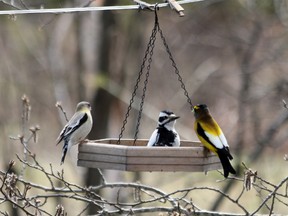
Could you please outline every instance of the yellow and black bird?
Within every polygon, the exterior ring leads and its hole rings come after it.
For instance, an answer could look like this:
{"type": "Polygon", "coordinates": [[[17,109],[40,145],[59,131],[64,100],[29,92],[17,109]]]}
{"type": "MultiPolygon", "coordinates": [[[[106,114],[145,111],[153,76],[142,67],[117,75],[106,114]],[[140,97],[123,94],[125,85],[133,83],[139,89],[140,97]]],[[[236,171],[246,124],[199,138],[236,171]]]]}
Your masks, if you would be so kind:
{"type": "Polygon", "coordinates": [[[213,117],[212,117],[206,104],[199,104],[195,106],[193,110],[195,118],[194,129],[199,139],[204,146],[211,151],[217,154],[219,158],[223,168],[224,172],[224,177],[227,178],[229,173],[236,174],[236,172],[230,163],[233,158],[229,150],[229,146],[227,141],[221,129],[213,117]]]}

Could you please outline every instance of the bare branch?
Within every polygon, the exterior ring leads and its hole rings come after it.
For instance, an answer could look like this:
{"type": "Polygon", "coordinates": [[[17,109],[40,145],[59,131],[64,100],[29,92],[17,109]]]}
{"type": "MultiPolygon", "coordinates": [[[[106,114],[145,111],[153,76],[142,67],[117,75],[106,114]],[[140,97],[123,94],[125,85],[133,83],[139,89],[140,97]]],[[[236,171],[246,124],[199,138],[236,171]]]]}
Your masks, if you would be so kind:
{"type": "Polygon", "coordinates": [[[288,176],[282,180],[269,195],[264,200],[260,205],[251,215],[255,215],[263,206],[265,204],[266,204],[269,199],[273,196],[274,196],[277,191],[281,186],[282,188],[282,185],[288,181],[288,176]]]}
{"type": "MultiPolygon", "coordinates": [[[[86,187],[73,183],[66,179],[63,168],[57,172],[51,163],[48,169],[37,160],[36,154],[32,153],[24,142],[37,141],[37,133],[39,126],[30,128],[29,136],[19,136],[18,138],[10,137],[18,141],[26,150],[26,158],[23,158],[16,154],[18,160],[27,170],[35,172],[40,172],[49,183],[44,185],[25,179],[22,175],[18,176],[12,172],[12,168],[16,162],[11,161],[6,171],[0,171],[0,204],[10,203],[21,210],[25,215],[51,215],[62,216],[67,215],[66,211],[62,205],[57,204],[52,213],[47,210],[46,206],[52,199],[61,198],[71,202],[75,201],[83,203],[83,209],[79,209],[78,216],[83,215],[90,206],[98,208],[97,215],[130,215],[144,213],[166,213],[170,215],[227,215],[237,216],[242,215],[256,215],[265,205],[271,214],[275,213],[276,203],[288,206],[287,202],[288,196],[288,176],[276,185],[258,175],[257,171],[253,171],[243,163],[245,174],[244,178],[236,177],[229,177],[224,181],[242,182],[243,186],[239,194],[235,197],[215,187],[210,187],[202,186],[179,189],[169,193],[154,187],[138,183],[108,182],[100,169],[98,170],[102,179],[101,185],[86,187]],[[191,197],[197,195],[201,192],[213,192],[219,195],[226,201],[232,203],[235,209],[240,209],[243,214],[227,213],[210,211],[200,208],[197,204],[193,202],[191,197]],[[247,210],[245,206],[241,204],[243,195],[246,190],[254,190],[258,193],[261,203],[252,213],[247,210]],[[108,190],[115,194],[114,198],[100,194],[108,190]],[[131,194],[130,199],[122,199],[123,195],[127,196],[127,192],[131,194]],[[285,184],[285,190],[283,193],[279,189],[285,184]],[[32,192],[37,190],[37,193],[32,192]],[[135,195],[133,200],[132,195],[135,195]]],[[[8,214],[5,212],[0,212],[3,216],[8,214]]]]}
{"type": "Polygon", "coordinates": [[[63,114],[67,122],[69,121],[68,116],[67,118],[67,113],[66,112],[62,106],[61,102],[57,102],[55,106],[60,109],[60,110],[63,114]]]}

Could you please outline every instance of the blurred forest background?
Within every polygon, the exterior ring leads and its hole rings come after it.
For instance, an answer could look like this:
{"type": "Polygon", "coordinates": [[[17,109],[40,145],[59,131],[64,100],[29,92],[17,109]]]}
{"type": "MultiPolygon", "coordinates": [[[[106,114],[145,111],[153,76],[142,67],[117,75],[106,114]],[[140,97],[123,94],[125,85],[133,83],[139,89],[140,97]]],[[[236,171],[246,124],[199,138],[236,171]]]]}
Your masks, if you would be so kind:
{"type": "MultiPolygon", "coordinates": [[[[118,137],[154,22],[154,14],[146,11],[123,10],[120,11],[90,12],[67,14],[0,16],[0,99],[1,103],[0,116],[0,165],[1,171],[16,154],[23,155],[23,147],[8,137],[21,134],[22,94],[29,96],[31,107],[30,125],[40,125],[37,144],[28,145],[42,163],[52,163],[59,171],[64,167],[66,177],[81,185],[96,185],[99,180],[98,171],[77,167],[77,147],[73,147],[67,157],[64,166],[60,168],[61,146],[55,146],[55,140],[66,121],[55,105],[59,100],[70,118],[78,102],[82,100],[90,101],[93,109],[94,125],[88,139],[96,139],[110,137],[118,137]]],[[[200,2],[183,5],[185,16],[181,17],[169,8],[161,8],[158,13],[160,25],[166,38],[193,103],[206,103],[223,130],[230,145],[231,151],[234,156],[233,165],[238,168],[239,176],[243,176],[241,161],[275,184],[287,175],[287,163],[282,159],[288,152],[288,111],[284,108],[282,100],[288,100],[288,0],[207,0],[200,2]]],[[[164,109],[168,109],[181,116],[177,123],[176,128],[182,139],[197,140],[193,127],[194,118],[161,41],[158,36],[156,43],[140,129],[139,137],[148,139],[156,126],[159,112],[164,109]]],[[[139,181],[168,191],[177,188],[201,185],[216,185],[226,191],[236,191],[241,185],[230,185],[228,181],[215,182],[222,177],[217,171],[210,171],[207,176],[203,173],[159,173],[145,173],[134,174],[129,172],[103,171],[109,181],[135,182],[139,181]]],[[[106,1],[58,0],[50,1],[36,0],[8,1],[0,1],[0,10],[14,9],[10,4],[17,8],[59,8],[81,6],[92,6],[133,4],[133,1],[106,1]]],[[[203,202],[203,208],[224,211],[231,210],[230,204],[221,202],[218,196],[198,195],[195,199],[203,202]]],[[[138,108],[132,110],[124,136],[128,138],[133,138],[138,108]]],[[[247,192],[247,208],[252,208],[261,201],[254,192],[247,192]]],[[[283,214],[288,212],[286,205],[274,209],[283,214]]],[[[33,181],[40,180],[32,174],[25,173],[33,181]]],[[[68,208],[68,215],[73,215],[73,206],[68,208]]]]}

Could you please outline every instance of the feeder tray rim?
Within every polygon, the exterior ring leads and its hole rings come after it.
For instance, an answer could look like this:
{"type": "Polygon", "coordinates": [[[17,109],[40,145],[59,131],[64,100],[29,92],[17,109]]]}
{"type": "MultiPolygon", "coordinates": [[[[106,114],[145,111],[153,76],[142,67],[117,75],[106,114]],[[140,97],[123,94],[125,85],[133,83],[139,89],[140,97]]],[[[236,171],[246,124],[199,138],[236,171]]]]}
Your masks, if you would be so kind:
{"type": "Polygon", "coordinates": [[[190,140],[181,140],[180,142],[180,146],[178,147],[159,146],[157,147],[147,147],[148,139],[137,139],[134,146],[134,139],[129,138],[125,138],[120,140],[120,143],[118,143],[118,138],[101,138],[103,139],[89,140],[88,140],[87,144],[93,144],[100,145],[98,144],[106,145],[104,144],[108,145],[120,147],[122,146],[125,147],[134,147],[136,148],[141,147],[145,147],[149,149],[154,149],[154,150],[159,148],[164,149],[179,149],[186,148],[184,149],[191,148],[199,149],[203,150],[205,148],[200,141],[190,140]]]}
{"type": "Polygon", "coordinates": [[[78,166],[82,166],[86,167],[95,168],[139,172],[137,171],[146,172],[160,171],[165,172],[176,172],[180,171],[189,172],[204,172],[221,168],[221,165],[218,157],[213,153],[208,153],[205,157],[204,148],[198,141],[182,141],[181,144],[191,146],[179,147],[147,147],[148,139],[139,139],[135,142],[137,146],[133,146],[134,142],[134,139],[122,139],[120,145],[117,143],[118,139],[114,138],[104,138],[106,139],[92,140],[87,143],[79,145],[78,162],[77,161],[78,166]],[[192,144],[199,146],[191,147],[192,144]]]}

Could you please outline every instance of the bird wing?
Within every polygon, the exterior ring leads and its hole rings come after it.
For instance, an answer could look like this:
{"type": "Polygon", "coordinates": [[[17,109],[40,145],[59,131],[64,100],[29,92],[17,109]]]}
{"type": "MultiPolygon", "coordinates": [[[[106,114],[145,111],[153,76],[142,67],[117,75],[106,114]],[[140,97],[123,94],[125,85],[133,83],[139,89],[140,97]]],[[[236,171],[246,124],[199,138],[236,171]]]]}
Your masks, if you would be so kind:
{"type": "Polygon", "coordinates": [[[174,141],[172,145],[174,147],[180,147],[180,137],[176,130],[175,129],[171,130],[173,131],[174,135],[175,136],[174,141]]]}
{"type": "Polygon", "coordinates": [[[227,146],[227,142],[225,137],[223,133],[219,135],[215,135],[208,133],[210,132],[205,132],[206,135],[211,142],[216,148],[221,149],[225,148],[227,146]]]}
{"type": "Polygon", "coordinates": [[[88,120],[88,116],[86,112],[79,112],[75,113],[68,123],[67,123],[61,132],[58,138],[57,139],[57,144],[58,144],[64,139],[69,136],[77,129],[82,125],[88,120]]]}
{"type": "Polygon", "coordinates": [[[159,134],[157,128],[152,134],[147,145],[148,147],[152,147],[153,146],[158,142],[159,138],[159,134]]]}
{"type": "Polygon", "coordinates": [[[214,119],[211,119],[211,121],[199,122],[197,122],[197,132],[199,136],[214,147],[218,149],[223,149],[224,147],[228,147],[228,144],[226,139],[221,129],[214,119]]]}

